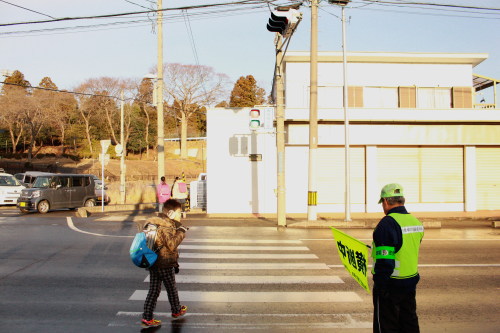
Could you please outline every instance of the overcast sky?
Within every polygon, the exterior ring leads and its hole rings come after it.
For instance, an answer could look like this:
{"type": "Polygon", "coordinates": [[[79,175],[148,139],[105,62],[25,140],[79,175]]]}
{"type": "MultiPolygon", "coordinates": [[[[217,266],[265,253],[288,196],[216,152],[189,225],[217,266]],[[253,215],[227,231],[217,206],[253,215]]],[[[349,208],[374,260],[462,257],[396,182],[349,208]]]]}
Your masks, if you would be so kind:
{"type": "MultiPolygon", "coordinates": [[[[0,26],[0,70],[20,70],[32,85],[37,85],[43,77],[49,76],[60,89],[72,89],[87,79],[105,76],[123,78],[141,78],[156,66],[157,39],[153,13],[104,19],[92,19],[8,26],[0,26]],[[88,28],[75,28],[90,25],[101,25],[88,28]],[[64,27],[64,30],[44,30],[64,27]]],[[[374,4],[368,0],[353,0],[346,10],[349,21],[347,25],[347,49],[353,51],[365,51],[487,53],[490,57],[474,69],[474,73],[500,79],[500,2],[496,0],[422,0],[418,2],[495,8],[499,10],[479,10],[463,8],[435,6],[409,6],[403,4],[411,0],[391,0],[399,4],[374,4]]],[[[227,74],[233,83],[239,76],[254,75],[259,85],[269,92],[274,68],[274,34],[265,30],[270,8],[265,5],[252,4],[204,9],[165,11],[164,32],[164,62],[209,65],[217,72],[227,74]]],[[[155,8],[155,0],[0,0],[0,24],[46,20],[53,18],[91,16],[139,11],[155,8]]],[[[321,0],[319,14],[319,51],[341,51],[341,9],[321,0]]],[[[301,9],[304,18],[292,40],[289,50],[308,50],[310,46],[310,9],[306,3],[301,9]]],[[[233,2],[238,0],[163,0],[163,8],[169,8],[216,3],[233,2]]],[[[291,1],[279,0],[279,4],[291,3],[291,1]]]]}

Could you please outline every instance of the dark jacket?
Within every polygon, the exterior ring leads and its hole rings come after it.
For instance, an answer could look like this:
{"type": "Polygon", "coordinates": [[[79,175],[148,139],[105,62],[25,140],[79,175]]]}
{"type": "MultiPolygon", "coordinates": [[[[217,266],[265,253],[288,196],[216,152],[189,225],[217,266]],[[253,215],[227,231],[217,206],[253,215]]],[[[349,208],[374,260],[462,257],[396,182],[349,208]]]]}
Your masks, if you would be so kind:
{"type": "MultiPolygon", "coordinates": [[[[415,290],[420,278],[418,274],[414,277],[406,279],[393,279],[390,277],[394,270],[395,264],[395,259],[377,259],[374,269],[375,274],[373,276],[375,288],[382,289],[387,289],[405,291],[411,291],[415,290]]],[[[395,253],[401,249],[403,242],[403,240],[401,228],[393,217],[386,215],[378,224],[373,233],[373,239],[375,247],[384,246],[395,247],[395,253]]],[[[387,214],[396,213],[405,214],[409,214],[404,206],[399,206],[390,210],[387,214]]],[[[375,251],[374,247],[371,251],[375,251]]]]}
{"type": "Polygon", "coordinates": [[[146,220],[142,225],[143,229],[149,222],[158,226],[155,243],[155,249],[160,249],[157,251],[158,257],[155,263],[151,268],[159,268],[178,267],[178,260],[179,256],[178,252],[178,248],[185,236],[185,233],[176,229],[183,225],[176,221],[170,219],[162,214],[158,217],[152,217],[146,220]]]}

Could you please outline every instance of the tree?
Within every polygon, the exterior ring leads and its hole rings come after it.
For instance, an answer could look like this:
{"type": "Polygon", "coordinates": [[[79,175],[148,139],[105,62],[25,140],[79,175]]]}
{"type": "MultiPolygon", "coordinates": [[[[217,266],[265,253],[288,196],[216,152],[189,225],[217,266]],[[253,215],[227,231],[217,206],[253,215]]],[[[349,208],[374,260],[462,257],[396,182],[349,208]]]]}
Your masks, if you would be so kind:
{"type": "Polygon", "coordinates": [[[200,107],[210,106],[224,94],[227,80],[227,75],[216,73],[212,67],[197,65],[184,65],[175,63],[164,65],[165,90],[168,99],[172,100],[172,108],[176,118],[181,122],[181,158],[187,158],[187,136],[188,120],[195,114],[200,111],[200,107]]]}
{"type": "Polygon", "coordinates": [[[149,105],[153,103],[153,93],[154,85],[151,79],[143,79],[137,89],[137,96],[136,101],[140,106],[141,110],[144,114],[146,118],[144,125],[144,139],[146,150],[146,158],[149,158],[149,151],[150,141],[149,136],[151,119],[150,115],[153,111],[153,107],[149,105]]]}
{"type": "Polygon", "coordinates": [[[264,104],[265,100],[265,89],[258,87],[256,81],[252,75],[249,75],[245,77],[241,77],[237,80],[231,93],[229,105],[231,107],[252,107],[260,104],[264,104]]]}
{"type": "Polygon", "coordinates": [[[12,75],[5,78],[5,83],[2,87],[2,94],[0,97],[0,120],[9,130],[9,134],[12,145],[12,152],[16,154],[16,148],[24,132],[24,128],[23,107],[27,105],[30,92],[29,88],[32,86],[26,79],[25,81],[24,74],[17,70],[12,73],[12,75]]]}

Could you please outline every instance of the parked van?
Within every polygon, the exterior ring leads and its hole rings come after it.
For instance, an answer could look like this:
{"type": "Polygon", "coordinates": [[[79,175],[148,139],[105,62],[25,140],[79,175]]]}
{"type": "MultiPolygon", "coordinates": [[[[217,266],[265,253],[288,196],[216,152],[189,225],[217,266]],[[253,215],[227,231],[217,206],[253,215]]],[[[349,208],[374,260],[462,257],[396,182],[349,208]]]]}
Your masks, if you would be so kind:
{"type": "Polygon", "coordinates": [[[50,210],[55,209],[68,208],[72,209],[85,206],[88,207],[95,206],[96,201],[95,188],[95,184],[91,175],[77,174],[47,174],[38,176],[31,188],[24,189],[17,201],[17,206],[22,212],[26,212],[35,210],[41,213],[46,213],[50,210]]]}
{"type": "Polygon", "coordinates": [[[16,204],[17,200],[21,194],[22,189],[26,188],[14,177],[10,174],[5,173],[1,172],[0,175],[0,205],[12,204],[10,205],[16,204]]]}

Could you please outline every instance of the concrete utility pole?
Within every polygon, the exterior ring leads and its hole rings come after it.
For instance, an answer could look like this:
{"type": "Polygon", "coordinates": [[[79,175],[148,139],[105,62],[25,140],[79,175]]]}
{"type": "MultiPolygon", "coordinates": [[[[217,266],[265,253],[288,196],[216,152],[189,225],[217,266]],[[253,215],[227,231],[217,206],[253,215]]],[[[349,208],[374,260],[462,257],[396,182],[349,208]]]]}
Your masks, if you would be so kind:
{"type": "MultiPolygon", "coordinates": [[[[120,160],[120,203],[123,204],[125,203],[126,194],[125,189],[125,175],[126,171],[125,160],[126,149],[124,139],[124,93],[122,89],[121,93],[121,97],[120,120],[120,141],[122,150],[120,160]]],[[[104,201],[104,195],[102,199],[104,201]]],[[[104,193],[104,188],[103,191],[104,193]]]]}
{"type": "Polygon", "coordinates": [[[308,176],[308,208],[307,213],[309,221],[317,221],[317,184],[316,175],[318,136],[317,88],[317,60],[318,44],[317,37],[318,33],[317,29],[318,13],[318,0],[311,0],[311,39],[310,62],[310,108],[309,131],[309,153],[308,176]]]}
{"type": "Polygon", "coordinates": [[[162,0],[157,0],[157,27],[158,31],[157,42],[158,47],[157,56],[157,83],[156,81],[157,97],[157,150],[158,166],[157,185],[160,181],[160,178],[165,175],[165,165],[164,142],[164,125],[163,102],[163,28],[163,21],[162,0]]]}
{"type": "Polygon", "coordinates": [[[352,221],[351,217],[351,213],[350,182],[350,152],[349,129],[348,102],[347,70],[346,42],[345,14],[345,8],[346,7],[342,6],[342,34],[343,56],[343,95],[344,121],[345,143],[345,221],[352,221]]]}
{"type": "Polygon", "coordinates": [[[282,66],[284,54],[282,49],[283,45],[283,39],[281,35],[277,33],[276,52],[276,75],[275,79],[276,85],[276,129],[277,151],[277,212],[278,226],[286,226],[286,195],[285,172],[285,129],[284,120],[285,114],[284,95],[283,66],[282,66]]]}

